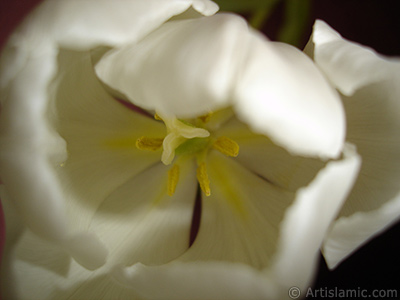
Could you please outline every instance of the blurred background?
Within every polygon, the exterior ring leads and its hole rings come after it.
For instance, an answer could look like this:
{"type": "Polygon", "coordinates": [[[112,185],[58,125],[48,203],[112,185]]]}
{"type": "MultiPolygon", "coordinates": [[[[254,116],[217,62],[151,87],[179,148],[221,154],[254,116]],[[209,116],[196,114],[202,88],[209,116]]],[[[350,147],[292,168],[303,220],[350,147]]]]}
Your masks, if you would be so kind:
{"type": "MultiPolygon", "coordinates": [[[[398,5],[400,0],[216,0],[222,11],[233,11],[242,15],[256,28],[260,29],[272,40],[278,40],[290,43],[302,49],[307,42],[312,30],[315,19],[321,19],[325,21],[344,37],[373,48],[380,53],[391,56],[400,56],[400,22],[398,5]]],[[[366,289],[370,291],[377,289],[397,289],[400,297],[400,221],[383,234],[377,237],[340,265],[333,271],[329,271],[321,257],[318,273],[314,285],[315,289],[366,289]]],[[[0,0],[0,47],[2,47],[10,33],[24,17],[41,0],[0,0]]]]}
{"type": "MultiPolygon", "coordinates": [[[[220,11],[232,11],[243,15],[253,26],[262,31],[272,40],[278,40],[290,43],[302,49],[309,37],[315,19],[322,19],[348,39],[370,46],[382,54],[391,55],[400,55],[400,39],[399,0],[216,0],[220,7],[220,11]]],[[[0,0],[0,47],[3,45],[8,35],[31,9],[43,0],[0,0]]]]}

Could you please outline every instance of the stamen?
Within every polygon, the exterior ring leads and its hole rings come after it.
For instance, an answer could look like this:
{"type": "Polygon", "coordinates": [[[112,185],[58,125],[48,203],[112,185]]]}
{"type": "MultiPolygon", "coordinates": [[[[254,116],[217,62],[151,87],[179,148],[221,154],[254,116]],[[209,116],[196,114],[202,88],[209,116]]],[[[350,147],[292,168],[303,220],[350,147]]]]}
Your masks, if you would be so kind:
{"type": "Polygon", "coordinates": [[[217,150],[226,155],[230,157],[236,157],[239,153],[239,146],[236,142],[229,138],[227,137],[223,136],[221,137],[220,137],[214,142],[213,147],[217,150]]]}
{"type": "Polygon", "coordinates": [[[210,196],[211,193],[210,188],[210,181],[207,173],[206,166],[205,162],[201,162],[203,163],[200,163],[197,169],[197,179],[200,185],[201,190],[203,191],[206,196],[210,196]]]}
{"type": "Polygon", "coordinates": [[[168,172],[168,176],[167,191],[169,196],[173,196],[175,192],[177,184],[179,180],[179,176],[180,170],[179,166],[175,164],[168,172]]]}
{"type": "Polygon", "coordinates": [[[158,120],[162,120],[160,121],[164,120],[156,113],[155,112],[154,119],[158,120]]]}
{"type": "Polygon", "coordinates": [[[163,138],[149,138],[144,136],[136,140],[136,147],[141,150],[146,150],[155,151],[159,149],[160,149],[163,144],[163,138]]]}

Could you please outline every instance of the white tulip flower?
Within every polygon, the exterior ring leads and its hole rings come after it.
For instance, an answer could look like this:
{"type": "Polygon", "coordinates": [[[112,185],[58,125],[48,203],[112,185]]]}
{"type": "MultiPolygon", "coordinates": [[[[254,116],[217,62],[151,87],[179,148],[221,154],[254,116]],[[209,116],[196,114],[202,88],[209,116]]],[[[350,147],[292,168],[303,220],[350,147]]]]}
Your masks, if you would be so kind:
{"type": "Polygon", "coordinates": [[[1,196],[6,218],[7,236],[1,278],[3,296],[7,299],[284,299],[290,297],[291,288],[305,289],[311,283],[324,237],[355,182],[361,162],[354,146],[345,142],[345,114],[340,97],[313,61],[298,49],[285,44],[271,42],[250,28],[241,17],[231,14],[215,14],[218,8],[212,1],[204,0],[49,0],[42,3],[11,36],[1,57],[0,87],[2,111],[0,121],[1,139],[0,174],[3,182],[1,196]]]}

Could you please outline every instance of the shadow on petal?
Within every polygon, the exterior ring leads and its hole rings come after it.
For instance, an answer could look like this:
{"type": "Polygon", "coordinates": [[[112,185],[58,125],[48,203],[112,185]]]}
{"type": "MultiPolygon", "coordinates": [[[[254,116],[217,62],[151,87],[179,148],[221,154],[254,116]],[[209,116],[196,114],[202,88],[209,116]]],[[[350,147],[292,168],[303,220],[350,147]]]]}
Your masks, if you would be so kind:
{"type": "Polygon", "coordinates": [[[108,300],[117,299],[124,299],[128,300],[135,299],[140,299],[133,289],[129,289],[123,286],[118,283],[108,274],[104,274],[102,275],[94,276],[88,279],[81,280],[73,286],[65,289],[59,288],[54,291],[54,299],[83,299],[87,300],[110,299],[108,300]]]}
{"type": "Polygon", "coordinates": [[[58,247],[53,244],[34,236],[29,230],[25,234],[25,238],[22,238],[15,254],[16,259],[21,260],[25,262],[30,264],[35,265],[48,271],[63,277],[67,278],[69,272],[72,259],[68,254],[58,247]]]}

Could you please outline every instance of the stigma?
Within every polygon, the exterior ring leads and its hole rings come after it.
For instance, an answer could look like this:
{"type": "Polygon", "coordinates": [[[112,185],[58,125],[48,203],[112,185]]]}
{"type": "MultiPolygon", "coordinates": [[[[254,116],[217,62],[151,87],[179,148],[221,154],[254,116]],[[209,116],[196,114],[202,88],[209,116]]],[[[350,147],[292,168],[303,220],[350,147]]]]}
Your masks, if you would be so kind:
{"type": "Polygon", "coordinates": [[[239,153],[239,145],[233,140],[224,136],[214,137],[214,133],[206,129],[208,121],[213,117],[212,113],[188,121],[172,117],[166,117],[157,112],[154,117],[156,120],[164,122],[166,129],[166,134],[164,138],[161,137],[153,138],[143,136],[136,140],[136,147],[141,150],[157,151],[162,149],[161,162],[165,165],[172,165],[168,172],[167,185],[167,195],[173,196],[179,182],[180,166],[180,156],[191,157],[196,158],[197,166],[196,177],[202,192],[207,196],[211,196],[210,180],[207,171],[207,158],[208,152],[214,149],[229,157],[237,157],[239,153]],[[178,156],[177,160],[174,156],[178,156]]]}
{"type": "Polygon", "coordinates": [[[210,132],[206,129],[197,127],[188,122],[175,118],[177,117],[168,118],[160,116],[160,114],[156,114],[155,118],[161,119],[165,124],[167,130],[167,134],[163,141],[163,151],[162,155],[161,160],[165,165],[169,165],[173,160],[175,156],[175,151],[177,148],[188,140],[196,138],[206,138],[210,136],[210,132]]]}

